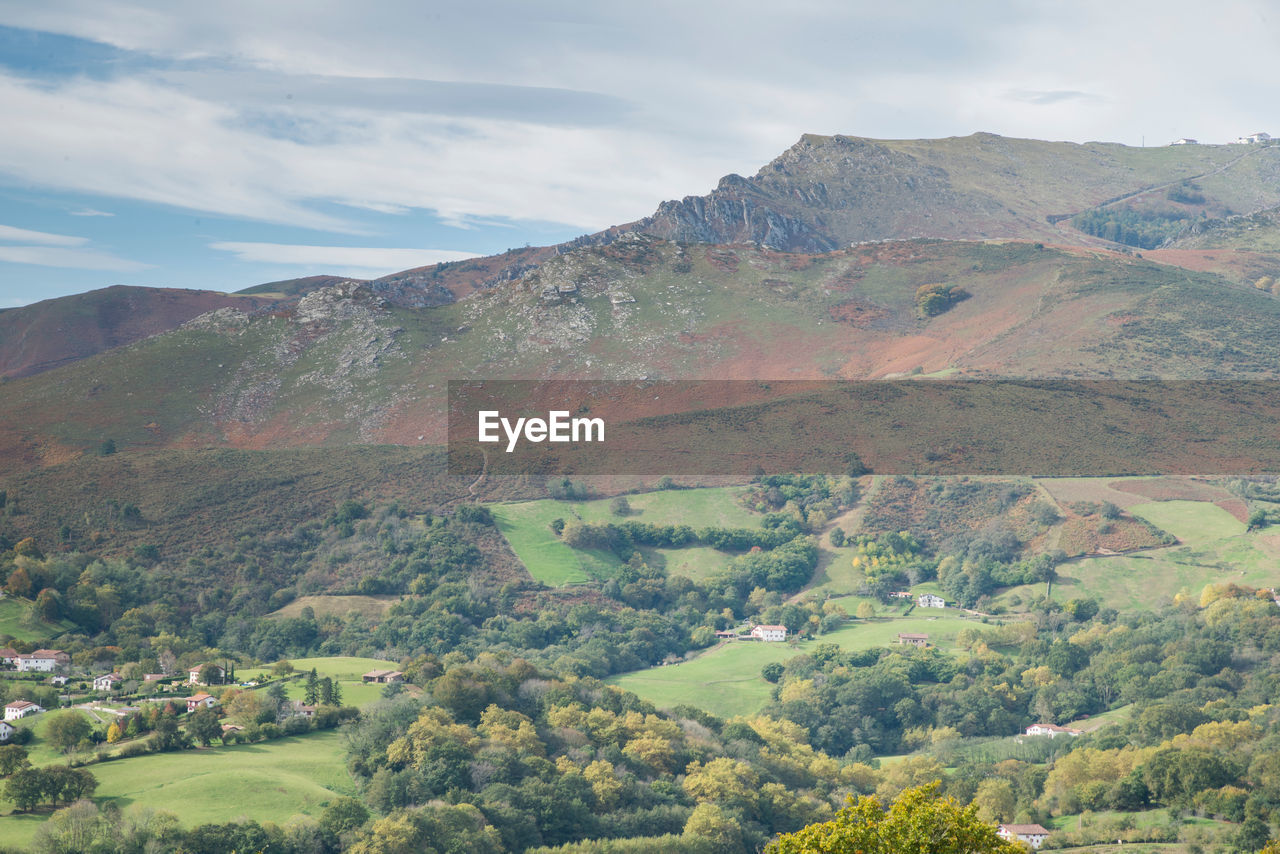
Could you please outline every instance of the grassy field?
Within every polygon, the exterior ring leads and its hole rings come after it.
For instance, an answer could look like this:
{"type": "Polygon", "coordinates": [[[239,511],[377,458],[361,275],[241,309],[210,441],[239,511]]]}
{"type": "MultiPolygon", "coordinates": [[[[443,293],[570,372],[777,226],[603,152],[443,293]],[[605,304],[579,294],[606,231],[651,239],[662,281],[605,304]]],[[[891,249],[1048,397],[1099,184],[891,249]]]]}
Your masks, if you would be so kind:
{"type": "MultiPolygon", "coordinates": [[[[53,747],[45,738],[45,732],[54,715],[61,714],[68,710],[56,710],[25,718],[15,724],[20,728],[29,729],[35,738],[26,746],[29,760],[35,767],[66,760],[66,756],[62,751],[53,747]]],[[[74,713],[84,716],[97,728],[98,722],[81,710],[69,710],[74,713]]]]}
{"type": "Polygon", "coordinates": [[[835,643],[848,650],[858,650],[897,644],[897,634],[902,633],[923,633],[929,635],[929,643],[944,650],[953,650],[956,636],[962,628],[982,626],[976,619],[966,617],[953,609],[925,609],[915,608],[908,617],[881,618],[868,621],[855,621],[836,631],[819,637],[817,642],[835,643]]]}
{"type": "Polygon", "coordinates": [[[5,595],[0,601],[0,636],[8,636],[27,642],[40,642],[57,635],[74,627],[72,623],[65,621],[51,623],[40,620],[31,620],[29,615],[30,601],[5,595]]]}
{"type": "MultiPolygon", "coordinates": [[[[341,687],[343,705],[360,707],[381,699],[384,684],[364,684],[361,678],[363,673],[377,669],[398,669],[398,663],[379,659],[348,657],[315,657],[289,660],[298,674],[305,674],[314,668],[320,678],[327,676],[338,681],[341,687]]],[[[303,700],[305,695],[305,678],[291,680],[286,686],[286,696],[291,700],[303,700]]],[[[241,675],[245,681],[261,678],[268,675],[269,671],[246,671],[241,675]]]]}
{"type": "Polygon", "coordinates": [[[300,616],[304,608],[311,607],[317,619],[330,615],[342,618],[346,617],[349,613],[354,612],[366,618],[378,618],[393,604],[402,597],[392,595],[384,596],[348,595],[312,595],[298,598],[281,608],[273,612],[269,616],[296,618],[300,616]]]}
{"type": "Polygon", "coordinates": [[[1175,500],[1154,502],[1135,505],[1129,508],[1129,512],[1148,520],[1160,528],[1176,536],[1180,542],[1190,545],[1196,545],[1245,533],[1245,525],[1223,509],[1211,503],[1194,501],[1175,500]]]}
{"type": "MultiPolygon", "coordinates": [[[[666,490],[627,496],[632,512],[623,518],[612,513],[609,500],[571,501],[548,500],[492,505],[491,510],[500,531],[533,577],[549,587],[609,578],[620,564],[615,555],[605,551],[572,549],[565,545],[549,527],[554,519],[599,523],[631,520],[657,524],[686,524],[695,527],[758,527],[761,517],[739,505],[742,487],[714,487],[688,490],[666,490]]],[[[700,548],[645,550],[646,560],[666,566],[669,573],[704,578],[726,564],[730,556],[712,549],[700,548]]]]}
{"type": "MultiPolygon", "coordinates": [[[[1246,534],[1244,524],[1216,505],[1206,502],[1176,500],[1133,505],[1128,511],[1179,537],[1180,545],[1146,551],[1140,554],[1093,557],[1064,564],[1058,568],[1059,577],[1053,588],[1053,599],[1064,602],[1073,598],[1092,597],[1121,611],[1152,610],[1168,606],[1178,592],[1184,589],[1197,596],[1207,584],[1229,581],[1250,586],[1272,586],[1278,582],[1276,568],[1280,553],[1280,539],[1264,532],[1246,534]]],[[[1014,587],[997,597],[997,602],[1013,607],[1044,591],[1041,585],[1014,587]]]]}
{"type": "Polygon", "coordinates": [[[767,703],[773,686],[760,676],[761,667],[771,662],[782,662],[798,653],[787,644],[729,641],[689,661],[671,665],[659,666],[610,678],[609,682],[637,694],[664,709],[688,703],[722,717],[755,714],[767,703]]]}
{"type": "MultiPolygon", "coordinates": [[[[981,625],[953,610],[916,609],[910,616],[902,617],[899,613],[905,606],[896,609],[879,606],[878,610],[883,616],[870,622],[856,621],[836,631],[798,645],[736,641],[724,643],[691,660],[672,665],[663,665],[613,677],[606,681],[631,691],[663,708],[689,703],[719,716],[755,714],[768,702],[772,688],[760,675],[761,668],[772,661],[782,662],[821,643],[835,643],[850,651],[896,644],[898,632],[929,633],[931,643],[945,649],[952,649],[957,632],[967,625],[981,625]]],[[[850,612],[857,607],[858,597],[847,597],[837,600],[850,612]]]]}
{"type": "MultiPolygon", "coordinates": [[[[148,755],[88,766],[99,780],[96,801],[111,801],[123,808],[137,806],[175,812],[184,826],[248,819],[282,822],[297,814],[317,815],[335,795],[356,795],[356,787],[345,768],[346,743],[340,733],[333,730],[257,744],[148,755]]],[[[25,816],[0,816],[0,838],[8,845],[28,845],[47,815],[25,816]]]]}

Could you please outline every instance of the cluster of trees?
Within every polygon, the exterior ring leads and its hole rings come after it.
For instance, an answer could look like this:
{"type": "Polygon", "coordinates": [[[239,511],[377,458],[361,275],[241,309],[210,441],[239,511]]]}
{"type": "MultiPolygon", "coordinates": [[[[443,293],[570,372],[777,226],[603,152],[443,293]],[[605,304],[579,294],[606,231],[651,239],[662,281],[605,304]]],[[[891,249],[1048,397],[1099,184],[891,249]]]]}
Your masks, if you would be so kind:
{"type": "Polygon", "coordinates": [[[91,796],[98,784],[96,777],[86,769],[58,765],[36,768],[30,766],[25,749],[17,745],[0,746],[0,778],[4,779],[3,793],[5,798],[23,812],[28,812],[40,804],[47,802],[54,806],[91,796]]]}
{"type": "Polygon", "coordinates": [[[1086,211],[1072,218],[1071,225],[1082,232],[1108,240],[1143,249],[1153,249],[1186,230],[1189,214],[1179,209],[1141,210],[1129,208],[1107,207],[1086,211]]]}
{"type": "Polygon", "coordinates": [[[960,286],[951,286],[939,283],[921,285],[915,292],[915,303],[918,310],[923,317],[933,317],[946,312],[956,304],[970,297],[969,293],[960,286]]]}
{"type": "Polygon", "coordinates": [[[387,815],[386,826],[407,835],[440,798],[472,810],[493,835],[485,850],[519,851],[592,839],[666,837],[673,847],[730,852],[756,850],[773,834],[832,816],[832,802],[844,787],[874,785],[873,769],[837,761],[811,747],[801,727],[764,717],[726,721],[688,707],[668,716],[632,695],[590,679],[559,678],[520,659],[504,660],[486,653],[474,661],[456,661],[426,683],[430,703],[403,696],[376,705],[350,732],[350,768],[364,781],[366,802],[387,815]]]}

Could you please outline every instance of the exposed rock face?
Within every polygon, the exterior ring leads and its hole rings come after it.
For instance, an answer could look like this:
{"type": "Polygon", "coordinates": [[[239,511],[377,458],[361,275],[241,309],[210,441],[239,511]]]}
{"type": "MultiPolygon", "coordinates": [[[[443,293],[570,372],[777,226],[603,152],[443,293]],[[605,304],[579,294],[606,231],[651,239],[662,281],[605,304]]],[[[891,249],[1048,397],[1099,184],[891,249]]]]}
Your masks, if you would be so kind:
{"type": "Polygon", "coordinates": [[[379,312],[385,310],[386,300],[361,283],[346,281],[333,286],[312,291],[301,298],[296,305],[294,318],[297,323],[318,323],[357,318],[367,319],[379,312]]]}
{"type": "Polygon", "coordinates": [[[820,252],[861,241],[924,236],[959,237],[990,236],[987,225],[1013,226],[1016,220],[1000,203],[982,193],[956,191],[945,170],[870,140],[839,136],[827,138],[806,136],[751,178],[727,175],[709,195],[664,202],[653,215],[639,222],[635,229],[676,241],[711,243],[753,243],[781,251],[820,252]]]}

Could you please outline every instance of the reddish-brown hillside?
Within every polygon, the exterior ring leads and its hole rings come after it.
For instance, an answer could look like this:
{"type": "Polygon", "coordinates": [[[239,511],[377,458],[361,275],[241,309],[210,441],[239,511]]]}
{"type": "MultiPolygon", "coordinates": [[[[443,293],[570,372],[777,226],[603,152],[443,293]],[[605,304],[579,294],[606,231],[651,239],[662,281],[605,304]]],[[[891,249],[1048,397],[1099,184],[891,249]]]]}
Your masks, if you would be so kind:
{"type": "Polygon", "coordinates": [[[215,309],[232,306],[248,311],[270,304],[273,300],[262,297],[236,295],[210,291],[115,286],[73,296],[48,300],[0,313],[0,377],[10,378],[28,376],[172,329],[201,314],[215,309]]]}

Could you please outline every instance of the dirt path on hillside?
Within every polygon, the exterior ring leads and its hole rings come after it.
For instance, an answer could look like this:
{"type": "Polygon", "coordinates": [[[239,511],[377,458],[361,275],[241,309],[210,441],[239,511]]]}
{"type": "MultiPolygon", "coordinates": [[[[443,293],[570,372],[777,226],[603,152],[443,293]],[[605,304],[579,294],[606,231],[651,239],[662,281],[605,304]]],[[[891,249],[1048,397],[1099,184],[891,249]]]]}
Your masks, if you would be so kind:
{"type": "Polygon", "coordinates": [[[831,532],[837,527],[842,528],[848,536],[859,530],[868,508],[869,502],[879,490],[885,476],[872,474],[865,489],[860,489],[859,500],[843,513],[831,520],[818,538],[819,557],[817,566],[809,581],[799,592],[788,598],[788,602],[798,602],[815,587],[828,581],[827,569],[841,558],[841,550],[835,548],[830,541],[831,532]]]}

